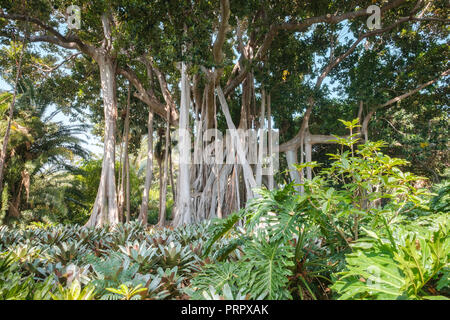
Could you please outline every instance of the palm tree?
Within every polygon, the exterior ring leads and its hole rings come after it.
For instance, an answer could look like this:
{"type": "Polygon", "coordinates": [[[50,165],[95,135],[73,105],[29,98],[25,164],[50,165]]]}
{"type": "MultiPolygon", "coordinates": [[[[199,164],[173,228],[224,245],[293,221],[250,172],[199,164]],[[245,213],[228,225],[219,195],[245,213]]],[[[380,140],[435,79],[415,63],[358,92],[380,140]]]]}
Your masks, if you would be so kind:
{"type": "MultiPolygon", "coordinates": [[[[72,173],[76,172],[77,168],[72,165],[71,161],[76,157],[86,158],[90,155],[79,145],[84,141],[76,135],[86,132],[86,125],[68,125],[52,121],[57,112],[44,116],[49,104],[36,105],[33,98],[34,94],[31,87],[19,95],[11,128],[11,136],[8,146],[5,161],[5,172],[4,181],[8,202],[8,218],[20,218],[22,210],[29,209],[43,204],[47,207],[62,208],[62,202],[64,198],[64,189],[60,187],[68,184],[72,173]],[[38,188],[33,188],[34,184],[38,188]]],[[[0,134],[6,130],[7,122],[5,115],[6,109],[5,105],[0,105],[0,134]]],[[[6,207],[4,202],[2,208],[6,207]]]]}

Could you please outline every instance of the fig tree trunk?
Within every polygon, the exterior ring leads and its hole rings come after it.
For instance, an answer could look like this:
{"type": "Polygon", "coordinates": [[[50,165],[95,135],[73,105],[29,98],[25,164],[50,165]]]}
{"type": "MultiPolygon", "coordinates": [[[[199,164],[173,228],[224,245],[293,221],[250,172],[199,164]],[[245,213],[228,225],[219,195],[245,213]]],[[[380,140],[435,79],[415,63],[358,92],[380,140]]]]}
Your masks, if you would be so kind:
{"type": "Polygon", "coordinates": [[[115,67],[114,61],[106,56],[102,56],[98,60],[100,70],[101,88],[103,98],[105,123],[104,140],[104,152],[100,182],[96,198],[91,216],[86,225],[89,227],[101,227],[105,225],[114,226],[119,223],[118,209],[116,193],[115,176],[115,130],[117,115],[117,109],[115,67]]]}

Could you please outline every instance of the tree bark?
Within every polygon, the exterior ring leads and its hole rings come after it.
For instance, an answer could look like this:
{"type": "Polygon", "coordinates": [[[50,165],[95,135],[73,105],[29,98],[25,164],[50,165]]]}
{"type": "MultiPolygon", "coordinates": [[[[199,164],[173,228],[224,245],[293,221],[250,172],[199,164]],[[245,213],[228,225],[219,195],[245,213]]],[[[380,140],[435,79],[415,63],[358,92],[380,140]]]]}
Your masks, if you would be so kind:
{"type": "Polygon", "coordinates": [[[190,154],[191,146],[190,135],[188,134],[189,124],[190,92],[189,79],[187,73],[187,65],[182,61],[181,72],[181,99],[179,117],[179,174],[177,185],[178,185],[178,196],[176,200],[176,210],[174,220],[173,222],[174,226],[179,226],[185,224],[190,224],[192,220],[191,213],[190,175],[190,154]]]}
{"type": "MultiPolygon", "coordinates": [[[[311,162],[312,160],[312,144],[310,139],[310,135],[309,130],[306,134],[305,139],[305,162],[311,162]]],[[[312,179],[312,169],[311,167],[307,167],[306,170],[307,179],[310,180],[312,179]]]]}
{"type": "MultiPolygon", "coordinates": [[[[172,148],[169,148],[169,175],[171,188],[173,200],[175,204],[176,202],[176,186],[174,182],[173,172],[172,153],[172,148]]],[[[171,145],[171,139],[169,142],[169,145],[171,145]]]]}
{"type": "Polygon", "coordinates": [[[273,164],[273,154],[272,156],[273,151],[272,144],[273,140],[272,133],[272,129],[271,108],[271,97],[270,92],[267,96],[268,121],[268,153],[270,157],[270,164],[269,162],[270,170],[271,174],[268,175],[268,186],[269,190],[273,190],[274,188],[274,174],[273,169],[274,171],[273,164]]]}
{"type": "MultiPolygon", "coordinates": [[[[297,169],[293,165],[298,163],[297,156],[297,151],[295,150],[288,150],[286,153],[286,158],[288,165],[289,172],[291,179],[295,184],[299,184],[303,182],[302,181],[299,173],[297,169]]],[[[300,192],[300,189],[297,185],[296,190],[300,192]]]]}
{"type": "Polygon", "coordinates": [[[159,206],[158,217],[158,221],[159,221],[162,210],[162,203],[163,177],[163,161],[162,157],[158,157],[157,159],[159,170],[159,206]]]}
{"type": "Polygon", "coordinates": [[[264,138],[264,132],[265,108],[266,96],[264,88],[262,91],[261,97],[261,109],[259,123],[259,131],[260,133],[259,138],[259,142],[258,159],[256,169],[256,183],[258,187],[261,187],[262,183],[262,164],[263,160],[264,138]]]}
{"type": "Polygon", "coordinates": [[[232,120],[226,100],[220,85],[219,85],[217,89],[219,100],[224,114],[226,119],[227,125],[230,130],[234,146],[236,150],[238,157],[239,161],[243,168],[244,181],[246,182],[247,188],[247,201],[253,197],[253,189],[257,186],[253,174],[253,172],[247,160],[245,152],[239,137],[235,126],[232,120]]]}
{"type": "MultiPolygon", "coordinates": [[[[119,220],[120,223],[123,223],[123,206],[124,202],[123,200],[124,196],[123,191],[123,185],[122,181],[124,178],[124,165],[123,144],[122,142],[119,146],[119,159],[120,157],[119,164],[119,169],[117,183],[118,212],[119,220]]],[[[122,135],[118,140],[123,141],[123,132],[122,135]]]]}
{"type": "Polygon", "coordinates": [[[130,207],[130,168],[128,152],[127,151],[126,158],[126,203],[126,223],[129,223],[130,221],[131,216],[130,207]]]}
{"type": "MultiPolygon", "coordinates": [[[[169,171],[168,164],[169,144],[170,138],[169,140],[170,130],[170,122],[167,122],[167,125],[165,139],[165,148],[164,157],[163,172],[161,188],[160,203],[160,209],[158,225],[160,227],[164,227],[166,223],[166,203],[167,195],[168,173],[168,169],[169,171]]],[[[168,119],[170,116],[170,109],[167,105],[168,115],[168,119]]]]}
{"type": "MultiPolygon", "coordinates": [[[[125,194],[126,220],[127,224],[130,220],[130,175],[129,173],[130,169],[128,149],[129,149],[129,137],[130,115],[131,91],[131,84],[129,84],[128,91],[127,103],[126,112],[124,134],[125,141],[124,152],[125,180],[126,178],[125,185],[125,190],[126,188],[125,194]]],[[[124,181],[123,179],[122,177],[122,181],[124,181]]]]}
{"type": "Polygon", "coordinates": [[[99,57],[98,62],[100,70],[101,85],[104,107],[105,124],[104,145],[104,153],[101,177],[97,195],[91,216],[86,225],[89,227],[101,227],[105,225],[115,226],[119,222],[115,180],[115,130],[117,115],[116,85],[115,70],[115,62],[110,58],[105,55],[99,57]]]}
{"type": "Polygon", "coordinates": [[[153,113],[149,108],[148,121],[148,126],[147,149],[148,147],[147,153],[146,174],[145,183],[142,202],[140,210],[139,221],[141,221],[145,227],[146,225],[147,227],[148,213],[149,192],[151,187],[153,164],[153,113]]]}

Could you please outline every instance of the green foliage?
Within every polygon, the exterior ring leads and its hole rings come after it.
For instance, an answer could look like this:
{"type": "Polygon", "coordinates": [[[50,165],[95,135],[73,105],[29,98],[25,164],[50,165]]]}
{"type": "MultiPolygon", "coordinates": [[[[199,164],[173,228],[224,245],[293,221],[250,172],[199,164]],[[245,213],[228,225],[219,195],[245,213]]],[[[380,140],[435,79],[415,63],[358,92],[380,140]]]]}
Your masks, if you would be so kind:
{"type": "Polygon", "coordinates": [[[254,200],[247,209],[239,214],[234,214],[223,220],[216,220],[211,228],[213,236],[206,246],[205,255],[219,238],[237,237],[224,245],[218,252],[218,259],[222,260],[236,250],[244,254],[238,256],[238,262],[229,261],[209,266],[194,279],[194,287],[199,298],[216,297],[216,291],[208,291],[210,287],[222,292],[226,283],[233,294],[241,297],[243,295],[253,299],[286,299],[291,297],[288,288],[288,276],[292,275],[291,267],[293,266],[292,259],[294,255],[294,247],[285,244],[290,237],[289,231],[294,229],[292,221],[295,200],[288,196],[293,194],[293,189],[290,185],[284,189],[272,192],[262,191],[262,197],[254,200]],[[247,237],[239,227],[234,227],[242,217],[246,217],[247,237]],[[280,212],[279,219],[275,219],[271,214],[271,210],[280,212]],[[261,222],[265,226],[261,230],[261,222]]]}
{"type": "MultiPolygon", "coordinates": [[[[405,214],[416,208],[429,209],[426,205],[431,195],[426,189],[417,189],[413,184],[422,178],[408,172],[404,173],[400,168],[408,163],[403,160],[390,157],[381,153],[379,149],[385,145],[382,141],[363,144],[354,147],[358,140],[355,135],[336,140],[341,146],[341,152],[329,155],[333,161],[329,168],[322,169],[312,180],[307,180],[304,185],[305,192],[300,201],[304,203],[304,207],[313,217],[315,223],[320,226],[322,232],[327,239],[333,238],[333,234],[338,235],[338,241],[348,247],[350,242],[358,239],[361,225],[369,224],[373,226],[381,224],[380,217],[386,217],[390,222],[398,218],[399,214],[405,214]],[[344,146],[348,147],[351,150],[344,150],[344,146]]],[[[352,130],[356,121],[347,123],[347,128],[352,130]]]]}
{"type": "MultiPolygon", "coordinates": [[[[138,222],[119,225],[112,230],[105,228],[93,229],[80,226],[35,222],[22,229],[0,226],[0,249],[7,252],[0,254],[0,297],[7,299],[179,299],[331,299],[442,299],[449,296],[449,244],[448,195],[447,184],[436,186],[433,194],[415,187],[414,183],[419,177],[401,170],[406,161],[389,157],[381,153],[382,142],[370,142],[358,145],[356,135],[339,141],[341,151],[330,155],[332,161],[329,167],[318,171],[314,178],[304,183],[304,194],[299,194],[293,184],[287,184],[276,190],[258,190],[259,195],[250,201],[246,208],[223,219],[179,228],[145,228],[138,222]]],[[[318,163],[307,163],[296,166],[298,170],[318,167],[318,163]]],[[[345,123],[351,131],[358,125],[354,121],[345,123]]]]}
{"type": "MultiPolygon", "coordinates": [[[[383,24],[387,26],[402,17],[410,17],[399,25],[367,39],[359,37],[366,29],[363,17],[351,18],[353,11],[366,8],[375,1],[231,1],[229,18],[222,16],[228,1],[76,1],[83,13],[81,29],[68,31],[65,9],[73,0],[2,0],[1,13],[12,16],[1,19],[0,73],[7,83],[13,84],[19,50],[26,46],[16,39],[52,39],[52,43],[25,51],[22,76],[18,84],[18,97],[6,159],[0,222],[23,230],[0,228],[0,247],[13,257],[13,263],[5,263],[5,274],[10,271],[16,287],[3,290],[8,297],[30,297],[27,290],[54,276],[62,297],[80,296],[82,290],[74,285],[73,278],[97,284],[96,298],[135,297],[132,290],[148,289],[148,297],[178,297],[194,276],[199,286],[193,293],[205,298],[313,299],[329,297],[325,288],[331,284],[330,275],[355,267],[354,261],[367,263],[376,256],[364,251],[357,256],[362,237],[374,234],[384,240],[382,247],[370,246],[385,259],[380,263],[398,271],[404,282],[392,283],[390,289],[402,290],[402,297],[424,298],[429,285],[439,291],[448,285],[446,266],[442,266],[440,245],[410,235],[404,239],[397,234],[402,227],[407,234],[419,227],[441,233],[431,219],[446,220],[449,209],[449,187],[441,188],[430,203],[428,191],[418,187],[419,173],[439,182],[448,163],[448,76],[441,76],[448,67],[448,16],[444,1],[397,1],[383,12],[383,24]],[[102,135],[105,125],[98,69],[99,52],[107,54],[121,73],[115,80],[117,107],[113,135],[118,142],[125,122],[119,117],[126,103],[129,82],[135,89],[131,101],[130,153],[137,154],[146,128],[147,107],[161,116],[157,102],[171,105],[180,100],[180,72],[176,62],[186,62],[195,98],[195,119],[205,120],[208,128],[215,87],[220,83],[232,88],[227,95],[233,121],[255,125],[262,88],[271,96],[273,127],[280,128],[282,142],[294,137],[305,124],[312,134],[343,134],[335,115],[350,119],[357,113],[356,106],[361,102],[360,117],[376,112],[367,129],[371,138],[387,141],[360,144],[357,121],[338,120],[350,130],[349,138],[336,137],[336,145],[316,145],[313,152],[316,162],[299,164],[297,170],[319,171],[301,186],[304,191],[301,195],[277,173],[280,190],[263,190],[241,211],[222,221],[216,220],[210,229],[203,226],[185,227],[180,230],[145,230],[133,224],[118,227],[116,231],[63,226],[58,224],[85,224],[97,195],[102,159],[73,162],[87,156],[77,136],[87,131],[85,126],[67,126],[50,120],[59,112],[94,123],[93,134],[102,135]],[[66,50],[57,44],[66,40],[83,52],[65,59],[66,50]],[[106,41],[102,17],[111,17],[111,41],[106,41]],[[105,294],[105,286],[112,286],[115,295],[105,294]],[[142,66],[142,57],[150,59],[148,69],[142,66]],[[55,106],[55,111],[45,117],[47,106],[55,106]],[[420,253],[413,251],[414,241],[419,241],[420,253]],[[427,264],[410,264],[420,258],[427,264]],[[386,145],[390,146],[383,155],[379,150],[386,145]],[[132,70],[132,80],[123,75],[132,70]],[[404,94],[419,88],[411,97],[404,94]],[[224,23],[223,38],[219,27],[224,23]],[[217,77],[209,76],[213,69],[217,77]]],[[[143,180],[137,157],[131,163],[131,214],[134,219],[141,202],[143,180]]],[[[4,136],[11,93],[0,93],[0,135],[4,136]]],[[[155,182],[150,194],[149,223],[157,223],[158,188],[155,182]]],[[[163,153],[163,135],[159,135],[154,154],[159,161],[163,153]]],[[[214,112],[218,129],[225,129],[224,116],[214,112]]],[[[168,188],[167,215],[171,215],[173,200],[168,188]]],[[[156,131],[162,132],[163,121],[155,117],[156,131]]],[[[191,132],[201,132],[190,123],[191,132]]],[[[10,288],[6,279],[1,288],[10,288]]]]}
{"type": "Polygon", "coordinates": [[[143,293],[147,291],[147,288],[142,288],[142,284],[140,284],[133,288],[128,288],[125,284],[121,284],[118,289],[112,288],[106,288],[106,290],[124,297],[121,299],[124,300],[135,300],[140,299],[139,295],[143,296],[143,293]]]}
{"type": "MultiPolygon", "coordinates": [[[[218,249],[215,258],[225,262],[212,266],[206,266],[193,282],[196,297],[212,297],[227,284],[233,295],[243,293],[253,299],[288,299],[292,298],[307,299],[329,298],[324,288],[337,280],[335,274],[348,267],[359,288],[365,285],[355,274],[368,267],[378,267],[390,274],[380,297],[385,298],[400,287],[411,297],[417,297],[422,287],[430,283],[431,279],[445,270],[448,252],[442,251],[444,235],[435,230],[434,242],[420,240],[423,250],[422,265],[416,267],[418,271],[412,274],[405,271],[414,269],[410,262],[418,257],[412,249],[416,239],[402,240],[395,238],[390,230],[385,235],[394,249],[389,257],[388,243],[380,242],[380,248],[372,251],[355,251],[356,244],[372,230],[389,230],[392,226],[417,229],[410,221],[415,221],[427,232],[431,231],[429,224],[433,218],[429,215],[431,193],[424,189],[417,189],[413,183],[421,178],[399,169],[408,163],[403,160],[389,157],[379,152],[384,142],[370,142],[358,145],[357,135],[352,133],[359,121],[355,120],[350,122],[342,121],[350,131],[350,137],[336,139],[341,151],[330,155],[332,161],[329,167],[318,172],[313,179],[304,182],[304,194],[298,194],[291,183],[277,190],[259,190],[260,196],[251,200],[246,209],[223,220],[216,220],[211,229],[214,235],[208,243],[205,253],[209,252],[217,239],[224,239],[223,245],[218,249]],[[241,220],[245,221],[244,229],[238,225],[241,220]],[[419,280],[415,278],[417,274],[423,277],[419,280]]],[[[348,297],[358,298],[343,291],[349,286],[337,281],[332,287],[348,297]]],[[[317,163],[307,163],[297,166],[298,170],[318,167],[317,163]]],[[[442,193],[437,198],[431,199],[431,203],[442,203],[442,193]]],[[[440,280],[440,288],[445,285],[444,280],[440,280]]],[[[365,279],[371,276],[365,271],[365,279]]],[[[442,207],[434,205],[434,209],[442,207]]]]}
{"type": "Polygon", "coordinates": [[[205,265],[196,277],[193,279],[191,288],[186,289],[194,299],[202,299],[205,291],[211,287],[215,290],[220,292],[226,284],[233,292],[239,287],[239,291],[244,290],[241,288],[247,288],[247,283],[242,283],[242,279],[240,272],[242,271],[240,263],[236,263],[218,262],[219,263],[205,265]]]}
{"type": "Polygon", "coordinates": [[[231,289],[229,285],[226,283],[222,288],[221,293],[223,294],[218,293],[214,287],[212,286],[209,287],[209,291],[203,291],[203,295],[204,299],[209,300],[248,300],[249,296],[250,295],[244,295],[240,292],[233,294],[231,289]]]}
{"type": "Polygon", "coordinates": [[[340,278],[335,282],[332,288],[339,295],[339,299],[429,299],[446,298],[442,294],[448,295],[449,281],[448,277],[450,250],[448,233],[449,225],[447,220],[446,225],[441,225],[438,231],[431,233],[413,233],[400,226],[394,227],[394,232],[386,230],[389,235],[388,239],[378,236],[374,231],[366,231],[371,238],[362,240],[354,245],[355,251],[346,256],[346,269],[336,275],[340,278]]]}
{"type": "Polygon", "coordinates": [[[236,213],[234,213],[228,217],[226,218],[228,219],[215,219],[212,226],[211,230],[213,234],[213,237],[207,242],[204,255],[207,255],[210,251],[212,247],[213,244],[219,239],[225,236],[234,226],[240,218],[240,216],[236,213]]]}
{"type": "Polygon", "coordinates": [[[6,216],[6,214],[9,208],[9,199],[8,188],[8,184],[6,184],[3,188],[1,196],[1,203],[2,205],[0,211],[0,225],[2,225],[4,220],[6,216]]]}
{"type": "Polygon", "coordinates": [[[439,212],[449,213],[450,211],[450,183],[446,183],[441,186],[438,186],[440,185],[435,186],[437,194],[432,200],[431,199],[430,206],[431,210],[438,212],[441,211],[439,212]]]}
{"type": "Polygon", "coordinates": [[[92,282],[101,293],[108,287],[114,287],[123,284],[128,284],[135,283],[135,277],[139,268],[139,266],[130,262],[127,258],[123,259],[119,256],[113,255],[107,259],[103,259],[93,256],[87,257],[87,262],[91,265],[96,276],[96,280],[92,282]]]}
{"type": "Polygon", "coordinates": [[[199,275],[194,280],[192,286],[194,291],[193,295],[198,298],[203,299],[205,296],[205,292],[213,296],[212,291],[207,292],[211,287],[218,292],[222,292],[231,291],[234,296],[246,297],[259,300],[264,299],[276,300],[277,299],[289,299],[290,295],[287,289],[288,283],[288,278],[291,274],[290,268],[293,265],[291,261],[293,254],[293,248],[288,246],[275,245],[268,242],[260,243],[255,241],[246,243],[242,246],[242,250],[246,254],[237,262],[224,262],[207,265],[199,275]]]}
{"type": "Polygon", "coordinates": [[[181,243],[175,244],[174,242],[170,242],[169,244],[165,246],[159,245],[158,248],[161,253],[161,258],[160,263],[163,268],[171,268],[176,267],[181,270],[186,271],[192,271],[196,270],[195,263],[198,260],[189,247],[182,247],[181,243]]]}
{"type": "Polygon", "coordinates": [[[73,281],[69,287],[65,288],[59,284],[56,294],[50,293],[53,300],[93,300],[95,293],[95,287],[91,286],[87,286],[81,290],[81,284],[77,281],[73,281]]]}
{"type": "Polygon", "coordinates": [[[183,290],[203,264],[201,256],[203,245],[208,237],[208,224],[193,225],[173,230],[167,229],[144,229],[141,224],[133,222],[112,230],[87,228],[74,225],[46,225],[37,223],[22,229],[11,228],[4,226],[0,226],[0,250],[8,250],[0,255],[0,298],[9,299],[81,299],[120,299],[124,297],[119,294],[106,289],[118,290],[131,299],[172,299],[179,298],[184,294],[183,290]]]}
{"type": "Polygon", "coordinates": [[[293,250],[292,246],[274,245],[267,242],[253,243],[253,245],[246,246],[246,259],[248,259],[247,272],[247,278],[254,280],[250,283],[251,289],[250,296],[255,299],[284,300],[291,298],[287,288],[288,282],[288,278],[292,273],[290,269],[293,265],[292,260],[293,254],[293,250]]]}
{"type": "Polygon", "coordinates": [[[152,247],[148,245],[144,242],[140,244],[137,240],[133,243],[130,243],[125,246],[119,246],[120,251],[125,254],[135,263],[139,266],[139,271],[143,273],[150,271],[154,267],[158,261],[159,257],[157,253],[157,249],[152,247]]]}
{"type": "Polygon", "coordinates": [[[32,276],[22,273],[20,269],[19,259],[15,255],[14,253],[0,253],[0,300],[24,300],[31,299],[35,300],[48,299],[50,298],[50,291],[53,287],[54,277],[48,277],[45,281],[41,282],[35,281],[32,276]]]}
{"type": "MultiPolygon", "coordinates": [[[[82,133],[88,128],[84,125],[67,125],[53,120],[54,114],[46,115],[49,104],[38,100],[32,82],[27,80],[21,86],[21,91],[17,98],[15,109],[14,119],[11,124],[11,134],[8,144],[3,183],[8,186],[2,192],[2,214],[8,212],[3,222],[10,223],[28,223],[32,221],[57,222],[63,216],[67,216],[71,204],[73,205],[71,193],[73,180],[72,175],[78,170],[70,163],[76,158],[87,158],[90,154],[79,146],[84,141],[77,136],[82,133]]],[[[0,121],[0,135],[4,136],[8,120],[6,114],[2,114],[0,121]]]]}

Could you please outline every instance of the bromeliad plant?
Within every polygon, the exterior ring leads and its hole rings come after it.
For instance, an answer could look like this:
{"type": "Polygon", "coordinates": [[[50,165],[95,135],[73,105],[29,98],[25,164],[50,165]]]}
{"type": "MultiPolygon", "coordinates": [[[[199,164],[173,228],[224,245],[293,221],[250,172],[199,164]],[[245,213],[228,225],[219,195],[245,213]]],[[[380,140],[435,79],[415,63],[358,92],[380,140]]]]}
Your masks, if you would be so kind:
{"type": "Polygon", "coordinates": [[[73,281],[70,286],[66,288],[59,284],[56,294],[50,293],[53,300],[93,300],[95,295],[95,286],[87,286],[82,288],[80,283],[77,281],[73,281]]]}
{"type": "Polygon", "coordinates": [[[124,284],[121,284],[118,289],[114,288],[107,288],[105,289],[120,296],[122,296],[121,300],[138,300],[147,292],[147,288],[143,288],[142,284],[140,284],[133,288],[128,288],[128,286],[124,284]]]}
{"type": "Polygon", "coordinates": [[[124,254],[128,256],[131,260],[139,266],[139,271],[143,273],[150,271],[156,264],[159,261],[160,257],[157,253],[157,249],[149,245],[145,242],[138,242],[137,240],[133,243],[128,243],[124,246],[119,246],[120,251],[124,254]]]}
{"type": "Polygon", "coordinates": [[[194,272],[198,271],[203,263],[200,254],[208,234],[207,223],[174,229],[156,229],[145,230],[139,223],[133,222],[111,231],[107,228],[94,229],[77,226],[60,225],[52,226],[34,224],[32,228],[19,229],[0,226],[0,299],[51,299],[50,292],[57,299],[76,299],[80,298],[105,299],[135,298],[150,299],[170,299],[189,298],[182,292],[189,284],[194,272]],[[119,291],[124,294],[111,292],[108,288],[119,291]],[[96,290],[86,296],[93,286],[96,290]],[[135,294],[137,286],[140,294],[135,294]],[[90,288],[84,293],[84,288],[90,288]]]}

